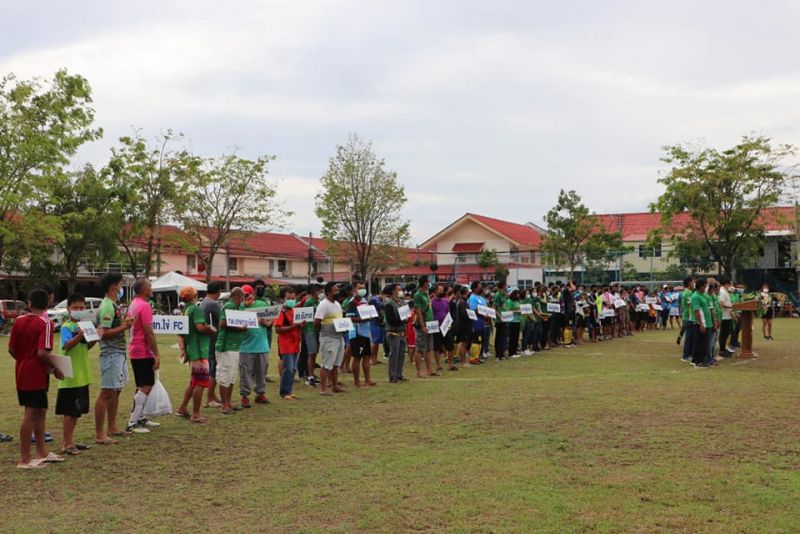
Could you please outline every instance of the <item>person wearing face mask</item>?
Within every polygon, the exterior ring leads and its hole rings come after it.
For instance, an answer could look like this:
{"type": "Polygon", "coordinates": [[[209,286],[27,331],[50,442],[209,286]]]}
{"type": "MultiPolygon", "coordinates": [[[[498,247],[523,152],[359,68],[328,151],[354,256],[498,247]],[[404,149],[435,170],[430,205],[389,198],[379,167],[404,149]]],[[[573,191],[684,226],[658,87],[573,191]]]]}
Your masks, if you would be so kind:
{"type": "Polygon", "coordinates": [[[774,303],[772,295],[771,296],[769,285],[765,282],[762,286],[761,293],[759,297],[759,304],[762,315],[762,334],[765,340],[773,340],[772,333],[772,326],[774,314],[774,303]]]}
{"type": "Polygon", "coordinates": [[[282,400],[294,400],[298,399],[292,393],[296,368],[297,357],[300,351],[302,332],[307,322],[294,322],[294,309],[296,305],[295,290],[291,287],[284,287],[281,291],[281,297],[285,302],[280,314],[275,321],[275,325],[278,339],[279,356],[283,363],[283,368],[281,373],[279,394],[282,400]]]}
{"type": "Polygon", "coordinates": [[[220,315],[220,320],[216,344],[217,370],[217,383],[219,387],[222,404],[221,413],[225,415],[230,415],[240,410],[240,407],[234,408],[231,401],[233,388],[237,377],[239,366],[239,352],[244,334],[248,330],[246,326],[229,326],[226,319],[228,311],[244,310],[245,293],[241,287],[234,287],[230,293],[230,301],[223,306],[220,315]]]}
{"type": "MultiPolygon", "coordinates": [[[[433,298],[431,300],[431,305],[433,312],[434,319],[441,325],[445,318],[449,312],[449,301],[445,296],[445,291],[442,285],[438,284],[434,290],[433,298]]],[[[437,372],[443,372],[441,361],[446,349],[445,344],[445,337],[441,332],[433,333],[433,343],[435,363],[437,372]]],[[[451,363],[449,369],[458,369],[451,363]]]]}
{"type": "Polygon", "coordinates": [[[103,330],[100,336],[100,390],[94,409],[96,431],[95,442],[101,445],[117,444],[114,437],[127,434],[120,431],[117,425],[117,416],[119,396],[128,379],[126,360],[126,347],[125,332],[132,327],[134,319],[129,316],[123,318],[118,303],[124,294],[122,285],[123,279],[121,273],[107,273],[101,280],[100,285],[105,295],[98,310],[98,323],[103,330]]]}
{"type": "Polygon", "coordinates": [[[378,385],[370,378],[371,348],[370,330],[371,326],[371,319],[361,319],[358,310],[358,306],[367,305],[367,291],[363,281],[357,280],[354,284],[354,295],[345,308],[345,316],[350,318],[355,326],[355,336],[350,341],[352,364],[351,368],[355,387],[359,388],[378,385]],[[359,377],[362,369],[364,374],[364,380],[363,385],[359,377]]]}
{"type": "MultiPolygon", "coordinates": [[[[274,322],[261,317],[259,321],[259,328],[249,328],[244,332],[239,350],[240,402],[243,408],[251,408],[249,396],[255,388],[255,404],[267,404],[266,387],[267,362],[270,349],[268,333],[274,322]]],[[[243,285],[242,289],[245,295],[244,309],[262,309],[268,306],[268,302],[256,297],[255,290],[251,285],[243,285]]]]}
{"type": "MultiPolygon", "coordinates": [[[[319,331],[312,320],[305,325],[303,333],[303,342],[307,355],[307,376],[306,385],[312,387],[316,387],[318,381],[315,374],[316,362],[316,357],[319,350],[319,331]]],[[[305,299],[301,304],[302,307],[312,307],[316,312],[316,307],[324,297],[322,293],[322,287],[318,284],[312,284],[305,299]]]]}
{"type": "Polygon", "coordinates": [[[406,348],[406,340],[405,336],[407,321],[400,318],[399,310],[404,304],[403,298],[404,293],[399,284],[393,284],[388,287],[389,298],[385,300],[384,309],[383,308],[385,322],[386,334],[389,345],[389,358],[388,373],[390,383],[397,383],[407,381],[403,376],[403,366],[405,358],[406,348]]]}
{"type": "Polygon", "coordinates": [[[334,392],[341,392],[345,391],[338,384],[338,368],[343,361],[344,349],[344,340],[342,335],[336,331],[334,323],[336,319],[342,318],[343,314],[341,306],[337,299],[338,293],[338,285],[334,282],[328,282],[324,288],[325,298],[320,302],[314,315],[314,322],[320,333],[320,352],[322,360],[322,365],[320,373],[320,383],[321,387],[320,396],[330,396],[334,392]]]}

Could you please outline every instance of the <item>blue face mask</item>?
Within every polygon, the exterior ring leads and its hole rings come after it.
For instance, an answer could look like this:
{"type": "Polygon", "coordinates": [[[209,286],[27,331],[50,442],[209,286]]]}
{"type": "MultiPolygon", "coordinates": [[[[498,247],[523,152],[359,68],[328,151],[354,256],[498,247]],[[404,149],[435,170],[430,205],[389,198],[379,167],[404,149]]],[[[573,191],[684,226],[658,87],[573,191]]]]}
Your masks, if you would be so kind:
{"type": "Polygon", "coordinates": [[[69,313],[72,318],[76,321],[82,321],[86,319],[89,315],[89,311],[87,310],[71,310],[69,313]]]}
{"type": "Polygon", "coordinates": [[[367,292],[367,290],[365,289],[359,289],[358,291],[358,295],[359,297],[363,297],[366,296],[367,292]]]}
{"type": "Polygon", "coordinates": [[[296,300],[294,299],[289,299],[285,301],[285,305],[287,308],[291,308],[295,307],[296,303],[296,300]]]}
{"type": "Polygon", "coordinates": [[[123,298],[125,293],[124,294],[124,290],[122,287],[118,290],[117,297],[118,295],[118,299],[122,299],[123,298]]]}

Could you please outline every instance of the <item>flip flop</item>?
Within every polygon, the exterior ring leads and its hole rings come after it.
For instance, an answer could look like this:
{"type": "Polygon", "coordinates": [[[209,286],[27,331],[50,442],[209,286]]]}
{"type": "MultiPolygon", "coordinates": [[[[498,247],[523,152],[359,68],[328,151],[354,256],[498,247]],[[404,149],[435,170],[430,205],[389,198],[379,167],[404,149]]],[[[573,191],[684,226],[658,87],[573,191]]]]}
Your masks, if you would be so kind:
{"type": "Polygon", "coordinates": [[[212,401],[207,403],[203,406],[206,408],[218,408],[222,406],[222,404],[216,401],[212,401]]]}
{"type": "Polygon", "coordinates": [[[52,452],[51,452],[44,458],[42,458],[38,459],[42,462],[53,463],[60,463],[65,461],[65,458],[62,457],[52,452]]]}
{"type": "Polygon", "coordinates": [[[320,391],[320,393],[318,393],[322,396],[332,396],[333,394],[332,392],[328,391],[320,391]]]}
{"type": "Polygon", "coordinates": [[[106,446],[107,445],[114,445],[119,444],[119,441],[109,438],[107,438],[103,440],[95,440],[95,444],[100,445],[106,446]]]}
{"type": "Polygon", "coordinates": [[[187,412],[181,412],[176,410],[174,413],[175,416],[185,418],[190,418],[191,416],[192,415],[187,412]]]}
{"type": "Polygon", "coordinates": [[[91,449],[91,447],[92,446],[83,444],[77,443],[75,445],[76,450],[83,451],[91,449]]]}
{"type": "Polygon", "coordinates": [[[191,418],[190,421],[191,423],[200,424],[204,424],[208,423],[208,419],[201,417],[197,418],[191,418]]]}
{"type": "Polygon", "coordinates": [[[117,437],[126,436],[131,436],[132,432],[125,430],[126,431],[121,431],[113,433],[110,433],[109,436],[117,437]]]}
{"type": "Polygon", "coordinates": [[[38,469],[45,468],[46,464],[42,462],[38,462],[32,461],[26,464],[17,464],[16,468],[21,469],[38,469]]]}
{"type": "Polygon", "coordinates": [[[71,447],[69,448],[60,450],[61,454],[69,455],[71,456],[75,456],[81,454],[81,451],[78,450],[77,447],[71,447]]]}

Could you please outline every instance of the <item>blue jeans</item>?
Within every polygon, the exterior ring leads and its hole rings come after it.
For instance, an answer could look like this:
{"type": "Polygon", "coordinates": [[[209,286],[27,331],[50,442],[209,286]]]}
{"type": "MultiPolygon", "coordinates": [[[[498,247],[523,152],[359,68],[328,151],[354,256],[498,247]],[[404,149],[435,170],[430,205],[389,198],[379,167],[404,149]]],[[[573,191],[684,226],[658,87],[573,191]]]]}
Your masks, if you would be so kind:
{"type": "Polygon", "coordinates": [[[542,321],[538,321],[532,324],[531,341],[532,346],[534,351],[540,351],[543,349],[540,345],[542,338],[543,325],[542,321]]]}
{"type": "Polygon", "coordinates": [[[522,336],[522,350],[525,351],[529,350],[531,344],[532,332],[532,324],[530,321],[526,321],[523,329],[522,336]]]}
{"type": "Polygon", "coordinates": [[[296,370],[297,354],[282,354],[281,356],[284,366],[283,372],[281,376],[279,393],[281,397],[291,395],[294,382],[294,377],[296,370]]]}
{"type": "Polygon", "coordinates": [[[695,335],[695,329],[691,327],[694,323],[690,322],[686,322],[684,325],[685,331],[683,343],[683,354],[682,356],[684,360],[691,360],[693,352],[693,347],[695,335]]]}
{"type": "Polygon", "coordinates": [[[705,362],[706,364],[710,364],[714,361],[716,356],[715,352],[717,338],[717,334],[716,330],[712,327],[707,329],[707,337],[706,341],[707,345],[707,358],[705,362]]]}

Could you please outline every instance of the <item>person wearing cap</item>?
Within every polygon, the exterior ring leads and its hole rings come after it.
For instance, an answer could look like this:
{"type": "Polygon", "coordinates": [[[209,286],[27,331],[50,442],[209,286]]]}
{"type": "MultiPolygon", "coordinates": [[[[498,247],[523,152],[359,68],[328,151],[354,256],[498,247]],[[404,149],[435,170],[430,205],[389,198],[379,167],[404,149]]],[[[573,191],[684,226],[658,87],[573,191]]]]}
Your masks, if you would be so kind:
{"type": "Polygon", "coordinates": [[[217,339],[215,348],[217,360],[216,379],[219,387],[222,404],[221,411],[224,415],[229,415],[242,409],[238,407],[234,408],[231,400],[233,388],[238,374],[241,342],[247,329],[245,326],[228,326],[227,321],[227,315],[229,311],[244,310],[245,293],[242,288],[236,287],[230,291],[230,301],[225,304],[220,313],[220,319],[217,339]]]}
{"type": "MultiPolygon", "coordinates": [[[[263,318],[259,318],[259,328],[248,328],[243,335],[239,351],[239,366],[241,407],[250,409],[251,405],[249,397],[255,388],[255,403],[260,404],[269,403],[266,394],[266,384],[267,362],[270,346],[267,330],[272,327],[273,321],[263,318]]],[[[258,299],[254,287],[245,284],[242,288],[245,297],[244,304],[244,310],[261,309],[266,308],[269,304],[264,300],[258,299]]]]}

